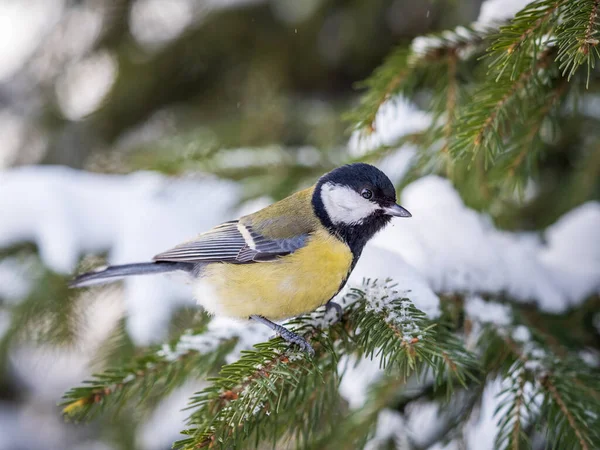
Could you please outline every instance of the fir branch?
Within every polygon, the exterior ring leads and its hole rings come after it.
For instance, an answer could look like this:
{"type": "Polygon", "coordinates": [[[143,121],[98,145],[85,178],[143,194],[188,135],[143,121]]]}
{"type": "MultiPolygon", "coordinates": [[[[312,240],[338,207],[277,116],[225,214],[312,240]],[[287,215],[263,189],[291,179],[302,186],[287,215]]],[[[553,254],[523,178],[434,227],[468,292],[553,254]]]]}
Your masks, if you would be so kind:
{"type": "Polygon", "coordinates": [[[511,435],[512,443],[512,450],[518,450],[520,446],[519,442],[522,437],[522,407],[524,406],[525,398],[524,400],[525,377],[520,375],[519,380],[518,388],[515,396],[515,400],[513,409],[515,412],[513,427],[511,435]]]}
{"type": "Polygon", "coordinates": [[[597,46],[599,42],[598,39],[593,36],[597,31],[595,29],[597,25],[598,13],[598,9],[600,2],[600,0],[594,0],[593,6],[589,16],[588,24],[586,29],[585,38],[579,50],[584,53],[589,53],[589,45],[597,46]]]}
{"type": "Polygon", "coordinates": [[[312,434],[319,427],[320,419],[336,402],[323,403],[328,391],[338,391],[334,388],[324,389],[324,380],[338,380],[332,374],[337,373],[334,347],[343,352],[356,352],[378,358],[381,366],[386,367],[389,373],[400,374],[399,381],[414,373],[432,372],[437,386],[452,385],[451,379],[465,385],[467,379],[476,380],[477,363],[474,357],[464,350],[461,342],[442,326],[435,330],[434,324],[390,283],[366,280],[362,290],[352,290],[344,300],[346,307],[342,322],[330,327],[317,313],[297,320],[295,331],[313,342],[316,352],[315,359],[308,359],[304,354],[286,353],[288,346],[277,339],[256,346],[255,351],[245,353],[239,361],[224,367],[218,377],[212,380],[212,384],[191,399],[189,428],[183,432],[190,437],[175,443],[177,449],[190,449],[217,445],[224,448],[239,446],[243,441],[252,438],[258,443],[266,439],[275,441],[282,436],[281,423],[293,424],[291,431],[297,430],[298,424],[307,422],[301,418],[305,411],[317,411],[311,417],[312,434]]]}
{"type": "Polygon", "coordinates": [[[559,48],[557,59],[560,63],[560,68],[565,76],[570,80],[580,65],[587,62],[587,79],[586,86],[589,85],[590,74],[595,65],[595,58],[600,57],[600,52],[598,48],[600,41],[598,34],[598,11],[600,0],[583,0],[576,2],[570,2],[565,9],[561,24],[557,32],[556,41],[559,48]]]}
{"type": "Polygon", "coordinates": [[[533,143],[538,135],[547,116],[560,100],[564,98],[568,85],[567,80],[563,77],[554,89],[550,93],[542,106],[533,117],[533,124],[527,124],[526,126],[529,130],[526,132],[524,140],[517,144],[522,148],[508,168],[508,173],[510,177],[514,176],[516,171],[521,165],[525,159],[526,156],[531,153],[533,143]]]}
{"type": "Polygon", "coordinates": [[[509,78],[514,79],[524,70],[522,66],[523,61],[535,57],[546,44],[543,36],[548,36],[556,26],[560,9],[569,0],[537,0],[528,4],[512,19],[510,24],[502,27],[494,42],[488,50],[488,56],[493,59],[490,65],[490,74],[495,72],[497,80],[501,78],[509,68],[509,78]]]}
{"type": "Polygon", "coordinates": [[[497,415],[501,410],[506,416],[498,423],[498,432],[496,438],[496,448],[502,447],[508,450],[518,450],[524,447],[530,448],[531,446],[524,428],[525,413],[533,399],[529,397],[526,398],[525,387],[528,380],[528,374],[522,362],[517,362],[512,369],[512,376],[506,380],[511,381],[510,385],[499,395],[505,397],[496,410],[497,415]],[[516,383],[511,382],[516,379],[516,383]]]}
{"type": "Polygon", "coordinates": [[[453,383],[446,383],[447,379],[454,378],[464,385],[467,379],[477,380],[478,363],[475,358],[465,350],[463,344],[442,324],[432,322],[410,302],[405,293],[399,290],[391,281],[365,280],[363,290],[353,289],[349,295],[353,300],[348,316],[354,330],[360,330],[353,337],[360,352],[371,358],[378,357],[381,368],[399,373],[404,379],[414,373],[418,374],[431,369],[438,384],[451,387],[453,383]]]}
{"type": "MultiPolygon", "coordinates": [[[[541,380],[541,385],[549,392],[552,399],[556,404],[562,414],[567,420],[569,427],[574,433],[577,438],[579,445],[582,450],[590,450],[590,438],[587,431],[585,429],[586,425],[578,423],[582,418],[576,419],[575,414],[567,404],[565,398],[557,388],[557,387],[549,374],[541,380]]],[[[549,422],[555,422],[559,420],[555,419],[555,418],[549,422]]],[[[551,411],[550,415],[554,415],[551,411]]]]}
{"type": "Polygon", "coordinates": [[[456,55],[464,59],[472,56],[482,50],[482,45],[498,30],[491,26],[482,26],[479,24],[474,24],[470,26],[459,26],[452,30],[447,30],[442,32],[415,38],[412,43],[411,48],[411,53],[408,60],[409,67],[416,67],[423,64],[438,61],[443,61],[448,55],[456,55]]]}
{"type": "Polygon", "coordinates": [[[415,39],[410,50],[400,48],[393,52],[371,77],[359,84],[358,88],[366,88],[367,92],[362,97],[360,105],[352,112],[346,115],[346,119],[353,123],[355,129],[364,130],[367,134],[375,131],[377,113],[384,103],[399,94],[408,95],[414,94],[417,88],[426,85],[433,85],[438,78],[439,66],[445,65],[448,57],[457,58],[454,60],[475,58],[483,51],[485,42],[496,30],[490,27],[485,28],[474,26],[467,27],[460,26],[453,30],[449,30],[415,39]]]}
{"type": "Polygon", "coordinates": [[[35,288],[29,293],[28,297],[10,308],[11,314],[11,320],[9,326],[0,339],[0,361],[5,360],[4,356],[12,344],[21,340],[27,340],[38,344],[62,346],[71,345],[76,342],[81,330],[84,319],[81,314],[79,298],[69,291],[64,276],[52,272],[48,270],[39,270],[42,272],[36,282],[35,288]]]}
{"type": "Polygon", "coordinates": [[[458,135],[451,149],[453,153],[460,156],[471,153],[473,161],[481,148],[486,150],[486,159],[491,159],[503,151],[503,144],[509,122],[514,120],[514,111],[524,115],[528,110],[536,107],[540,91],[544,92],[546,88],[538,77],[538,71],[547,68],[552,59],[552,48],[548,47],[539,56],[534,64],[524,71],[515,79],[504,76],[495,83],[485,84],[475,96],[472,103],[478,105],[475,109],[468,107],[464,109],[457,119],[457,124],[456,130],[458,135]]]}
{"type": "MultiPolygon", "coordinates": [[[[238,338],[221,339],[206,332],[194,334],[193,336],[205,335],[208,341],[213,341],[202,351],[196,348],[188,348],[177,352],[177,342],[171,346],[163,346],[162,349],[152,348],[136,358],[132,363],[121,367],[108,369],[101,373],[94,375],[92,379],[83,382],[84,386],[74,388],[65,393],[61,405],[66,418],[76,421],[88,420],[107,408],[113,408],[117,411],[135,397],[139,405],[150,396],[165,396],[191,376],[198,377],[210,372],[214,367],[221,363],[226,355],[232,350],[238,338]]],[[[183,336],[192,336],[191,333],[183,336]]]]}
{"type": "Polygon", "coordinates": [[[288,345],[278,338],[256,346],[256,350],[244,353],[241,360],[223,367],[218,377],[213,379],[211,386],[194,395],[188,408],[193,410],[189,420],[190,428],[182,432],[191,437],[176,442],[173,448],[182,449],[202,448],[217,445],[221,448],[239,447],[243,441],[253,436],[257,443],[265,439],[275,440],[285,432],[307,433],[305,420],[300,417],[310,413],[311,426],[318,428],[324,415],[336,402],[330,398],[336,391],[335,366],[336,359],[330,351],[331,345],[326,334],[311,326],[308,321],[295,330],[305,337],[312,340],[316,353],[313,359],[302,353],[287,353],[288,345]],[[282,429],[281,423],[293,424],[282,429]]]}
{"type": "MultiPolygon", "coordinates": [[[[578,358],[568,355],[560,359],[551,353],[547,353],[537,341],[516,342],[511,336],[514,329],[489,325],[485,335],[495,341],[503,341],[512,358],[505,359],[500,372],[509,386],[501,395],[509,395],[496,411],[496,415],[508,404],[512,404],[507,417],[500,419],[500,431],[497,442],[507,444],[507,448],[515,448],[515,445],[528,444],[527,435],[522,432],[522,425],[517,425],[522,437],[515,443],[517,426],[515,420],[524,421],[520,414],[514,409],[517,405],[528,412],[528,421],[532,423],[545,421],[545,428],[548,438],[556,448],[579,448],[583,449],[600,448],[600,404],[597,399],[600,388],[596,373],[584,367],[578,358]],[[526,401],[518,399],[525,392],[518,387],[525,380],[531,382],[532,390],[526,401]],[[538,408],[533,399],[543,397],[543,404],[538,408]],[[576,372],[572,367],[580,367],[576,372]]],[[[495,350],[495,346],[487,346],[484,354],[495,350]]]]}

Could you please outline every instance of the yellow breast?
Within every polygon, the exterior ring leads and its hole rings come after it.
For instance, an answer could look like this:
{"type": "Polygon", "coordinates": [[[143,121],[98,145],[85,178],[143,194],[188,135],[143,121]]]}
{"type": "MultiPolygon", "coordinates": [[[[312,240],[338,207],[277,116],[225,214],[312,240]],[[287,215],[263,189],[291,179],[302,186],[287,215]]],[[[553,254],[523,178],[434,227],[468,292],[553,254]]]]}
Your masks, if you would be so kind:
{"type": "Polygon", "coordinates": [[[260,315],[273,320],[288,318],[312,311],[326,302],[336,294],[342,282],[346,279],[352,263],[352,254],[348,246],[332,236],[325,230],[320,230],[312,234],[305,246],[291,254],[270,262],[246,264],[237,264],[217,263],[208,265],[195,283],[195,293],[199,303],[210,313],[232,317],[247,318],[251,315],[260,315]]]}

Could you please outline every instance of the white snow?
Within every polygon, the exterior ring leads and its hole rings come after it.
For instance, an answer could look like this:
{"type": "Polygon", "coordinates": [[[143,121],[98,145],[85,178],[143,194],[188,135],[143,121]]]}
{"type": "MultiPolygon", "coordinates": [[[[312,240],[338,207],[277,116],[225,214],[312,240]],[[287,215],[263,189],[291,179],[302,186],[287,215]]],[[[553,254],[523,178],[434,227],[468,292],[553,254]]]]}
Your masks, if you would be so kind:
{"type": "Polygon", "coordinates": [[[199,382],[189,382],[173,391],[168,397],[162,400],[146,422],[142,424],[138,433],[140,448],[147,450],[160,450],[170,448],[173,442],[181,439],[180,431],[186,428],[186,423],[191,412],[183,408],[194,393],[203,389],[204,385],[199,382]]]}
{"type": "MultiPolygon", "coordinates": [[[[485,216],[468,209],[448,181],[429,175],[409,185],[403,192],[401,201],[414,215],[409,219],[396,219],[367,246],[347,286],[361,287],[363,278],[392,279],[412,302],[431,317],[439,316],[439,300],[434,292],[505,293],[519,301],[533,301],[546,311],[561,312],[600,289],[600,247],[589,244],[600,240],[600,203],[590,202],[568,213],[542,236],[497,231],[485,216]]],[[[208,177],[197,179],[171,179],[152,173],[141,172],[126,176],[92,174],[59,167],[28,167],[0,173],[0,248],[31,241],[37,245],[42,261],[55,272],[69,274],[73,272],[80,257],[87,253],[108,252],[109,263],[120,263],[150,260],[153,255],[221,222],[237,216],[234,205],[239,195],[238,185],[208,177]]],[[[188,286],[174,282],[165,276],[131,278],[125,281],[125,300],[129,317],[128,326],[136,342],[145,343],[162,340],[171,310],[179,305],[194,303],[188,286]]],[[[256,208],[266,203],[264,199],[252,206],[256,208]]]]}
{"type": "Polygon", "coordinates": [[[74,351],[70,348],[60,349],[50,346],[34,347],[30,345],[22,345],[12,351],[10,358],[11,366],[18,381],[25,386],[27,391],[33,392],[38,400],[56,402],[69,388],[79,385],[83,379],[89,378],[89,356],[80,351],[74,351]]]}
{"type": "Polygon", "coordinates": [[[440,408],[440,403],[424,399],[413,401],[408,404],[405,409],[407,433],[414,447],[421,448],[428,448],[428,444],[436,440],[436,437],[444,435],[444,429],[456,413],[456,411],[463,397],[459,391],[455,400],[456,404],[448,404],[446,408],[440,408]]]}
{"type": "Polygon", "coordinates": [[[191,0],[136,0],[133,4],[129,17],[129,24],[134,38],[146,50],[156,50],[161,48],[166,44],[178,38],[189,28],[195,26],[201,26],[203,19],[212,12],[232,8],[240,8],[249,5],[262,2],[266,0],[204,0],[200,2],[191,0]]]}
{"type": "Polygon", "coordinates": [[[375,313],[384,314],[386,322],[395,325],[400,329],[402,336],[402,340],[406,342],[411,342],[415,339],[423,339],[423,332],[413,319],[409,311],[412,304],[409,300],[403,299],[404,297],[401,292],[397,291],[393,285],[387,284],[379,286],[369,285],[364,285],[363,287],[367,301],[365,307],[366,311],[375,313]]]}
{"type": "Polygon", "coordinates": [[[354,131],[349,141],[348,146],[350,154],[357,157],[362,156],[382,146],[394,146],[400,138],[406,135],[420,131],[429,126],[431,120],[430,115],[419,109],[402,96],[395,96],[385,101],[380,107],[377,113],[373,124],[374,128],[374,132],[368,133],[361,130],[354,131]]]}
{"type": "Polygon", "coordinates": [[[470,318],[481,323],[492,323],[501,326],[509,326],[512,322],[512,316],[510,306],[492,302],[487,302],[477,295],[472,295],[465,298],[465,304],[464,308],[467,315],[470,318]]]}
{"type": "Polygon", "coordinates": [[[504,232],[496,229],[487,217],[467,208],[448,180],[433,176],[427,176],[407,186],[402,193],[401,203],[414,215],[409,219],[397,219],[374,238],[373,245],[394,251],[427,280],[430,287],[436,292],[488,293],[493,294],[505,293],[512,298],[524,302],[536,302],[541,309],[550,312],[561,312],[585,299],[589,295],[600,290],[600,247],[589,244],[600,240],[600,202],[590,202],[568,213],[544,234],[545,240],[534,234],[504,232]]]}
{"type": "Polygon", "coordinates": [[[530,341],[531,339],[531,333],[528,328],[522,325],[519,325],[513,329],[512,334],[512,338],[517,342],[525,343],[530,341]]]}
{"type": "Polygon", "coordinates": [[[338,373],[343,374],[339,389],[340,395],[347,401],[350,408],[355,410],[361,408],[367,400],[369,388],[383,376],[384,372],[380,367],[378,363],[366,358],[362,358],[358,359],[354,356],[348,356],[344,355],[340,360],[338,364],[338,373]]]}
{"type": "MultiPolygon", "coordinates": [[[[234,206],[239,192],[235,184],[206,177],[197,180],[185,179],[170,179],[154,173],[141,172],[126,176],[92,174],[61,167],[25,167],[0,173],[0,248],[23,242],[35,242],[44,265],[59,273],[72,274],[80,257],[87,253],[108,252],[109,262],[114,264],[150,260],[152,256],[185,240],[225,220],[235,217],[234,206]]],[[[125,281],[125,301],[129,317],[128,328],[135,340],[141,344],[163,340],[173,307],[194,303],[188,286],[174,282],[166,276],[132,278],[125,281]]]]}
{"type": "Polygon", "coordinates": [[[541,263],[547,268],[560,291],[566,296],[569,303],[574,305],[580,299],[600,291],[600,202],[589,202],[567,213],[546,231],[545,238],[547,245],[540,251],[539,256],[541,263]]]}
{"type": "Polygon", "coordinates": [[[237,338],[236,347],[226,356],[226,362],[231,363],[238,360],[242,351],[249,350],[256,344],[267,340],[274,334],[267,326],[253,322],[241,321],[223,317],[214,317],[208,325],[207,331],[196,335],[189,333],[184,334],[177,343],[174,349],[165,343],[158,354],[168,360],[173,361],[189,351],[194,350],[200,353],[208,353],[215,350],[222,342],[230,339],[237,338]]]}
{"type": "Polygon", "coordinates": [[[496,436],[498,432],[498,420],[501,416],[501,412],[498,412],[498,416],[495,416],[496,410],[500,404],[499,394],[502,392],[503,386],[502,380],[497,379],[488,383],[484,390],[480,408],[474,410],[465,428],[464,438],[467,444],[467,448],[471,450],[493,450],[496,436]]]}
{"type": "Polygon", "coordinates": [[[405,427],[402,415],[396,411],[388,409],[383,409],[378,414],[375,434],[371,440],[364,447],[365,450],[376,450],[382,448],[386,448],[384,444],[391,442],[395,448],[407,448],[408,444],[406,436],[404,432],[405,427]]]}
{"type": "MultiPolygon", "coordinates": [[[[440,313],[438,296],[432,290],[425,277],[409,264],[397,253],[380,245],[368,244],[365,248],[357,264],[348,281],[347,286],[364,290],[363,282],[365,278],[377,279],[383,281],[390,279],[395,285],[394,290],[398,292],[398,296],[409,298],[416,307],[427,314],[431,318],[438,317],[440,313]]],[[[373,297],[385,295],[385,293],[375,293],[372,288],[366,297],[373,297]]]]}
{"type": "Polygon", "coordinates": [[[482,4],[478,18],[476,23],[483,24],[492,24],[506,21],[513,18],[517,12],[521,10],[533,0],[487,0],[482,4]]]}
{"type": "MultiPolygon", "coordinates": [[[[470,25],[470,29],[463,26],[459,26],[452,31],[448,30],[443,32],[439,35],[419,36],[414,39],[411,44],[411,49],[412,53],[409,62],[412,62],[432,51],[447,46],[448,42],[456,44],[461,41],[468,42],[473,40],[474,35],[492,30],[505,23],[514,17],[516,13],[523,9],[532,0],[487,0],[482,4],[479,15],[477,20],[470,25]]],[[[469,46],[459,49],[459,57],[466,59],[472,55],[473,49],[469,46]]]]}
{"type": "Polygon", "coordinates": [[[35,399],[26,399],[22,405],[16,406],[13,402],[5,401],[0,401],[0,450],[30,449],[63,450],[67,448],[71,450],[113,450],[108,445],[91,439],[86,439],[80,446],[74,443],[72,427],[65,426],[63,420],[56,412],[55,403],[43,404],[35,399]]]}
{"type": "Polygon", "coordinates": [[[421,36],[414,38],[411,44],[411,54],[407,64],[414,65],[418,64],[423,57],[438,50],[446,48],[450,45],[456,46],[457,52],[457,56],[461,59],[465,60],[471,57],[477,49],[477,44],[481,36],[489,33],[493,28],[487,23],[473,22],[469,27],[459,26],[452,30],[446,30],[440,34],[421,36]]]}

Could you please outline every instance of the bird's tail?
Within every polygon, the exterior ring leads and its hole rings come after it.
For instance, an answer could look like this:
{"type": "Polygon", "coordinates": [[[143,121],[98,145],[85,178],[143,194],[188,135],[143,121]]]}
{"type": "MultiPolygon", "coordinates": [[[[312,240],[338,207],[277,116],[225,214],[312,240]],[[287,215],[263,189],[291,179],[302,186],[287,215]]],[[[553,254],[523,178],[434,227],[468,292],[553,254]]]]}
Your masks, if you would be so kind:
{"type": "Polygon", "coordinates": [[[181,270],[181,271],[192,272],[194,267],[192,263],[178,262],[170,262],[162,261],[160,262],[155,262],[139,263],[120,265],[104,267],[100,269],[80,275],[68,284],[71,287],[82,287],[105,283],[113,282],[128,276],[163,273],[181,270]]]}

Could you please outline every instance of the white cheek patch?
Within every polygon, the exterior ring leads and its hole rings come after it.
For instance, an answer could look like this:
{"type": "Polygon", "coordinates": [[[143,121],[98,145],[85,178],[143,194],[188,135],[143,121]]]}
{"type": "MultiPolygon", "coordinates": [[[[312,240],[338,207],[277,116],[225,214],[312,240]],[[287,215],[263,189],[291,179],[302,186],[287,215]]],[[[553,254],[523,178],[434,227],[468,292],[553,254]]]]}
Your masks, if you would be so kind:
{"type": "Polygon", "coordinates": [[[341,223],[346,224],[358,224],[376,211],[380,209],[378,205],[366,199],[349,187],[331,183],[327,183],[322,186],[321,193],[321,197],[326,211],[332,223],[337,224],[341,223]]]}

